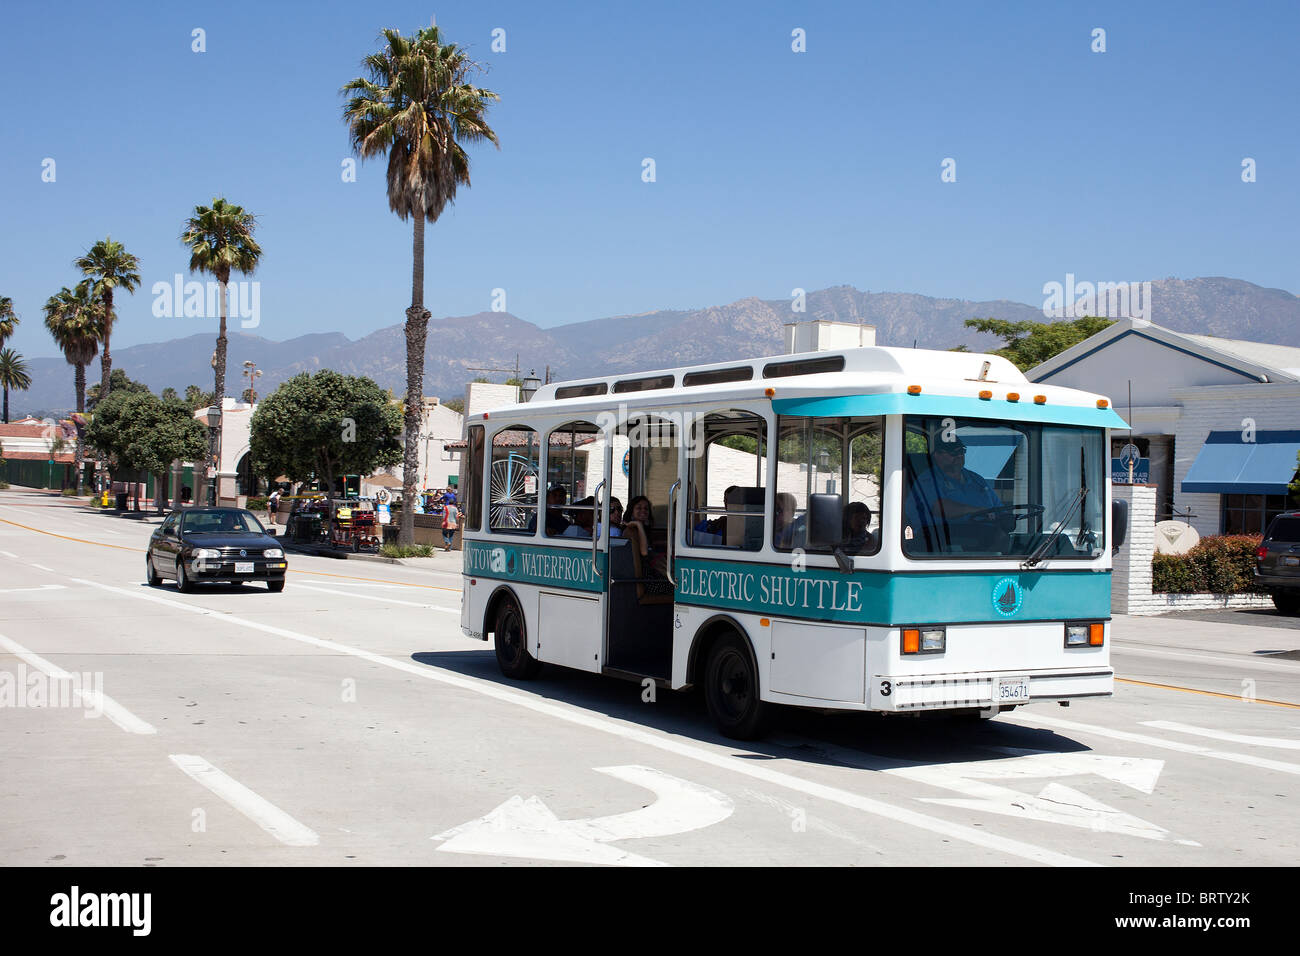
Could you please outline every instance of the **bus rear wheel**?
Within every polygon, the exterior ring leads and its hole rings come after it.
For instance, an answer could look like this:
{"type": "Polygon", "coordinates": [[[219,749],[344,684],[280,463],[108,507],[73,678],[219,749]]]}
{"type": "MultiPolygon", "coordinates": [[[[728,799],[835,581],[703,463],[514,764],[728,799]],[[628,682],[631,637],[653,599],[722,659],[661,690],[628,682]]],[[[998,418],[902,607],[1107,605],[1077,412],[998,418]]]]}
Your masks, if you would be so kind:
{"type": "Polygon", "coordinates": [[[729,738],[745,740],[761,737],[769,727],[774,713],[774,706],[760,700],[757,670],[744,642],[739,636],[732,634],[721,638],[712,648],[706,665],[705,686],[706,705],[711,718],[721,733],[729,738]]]}
{"type": "Polygon", "coordinates": [[[534,678],[540,670],[540,663],[528,653],[524,617],[513,599],[505,599],[497,610],[494,629],[496,655],[500,669],[505,676],[517,680],[526,680],[534,678]]]}

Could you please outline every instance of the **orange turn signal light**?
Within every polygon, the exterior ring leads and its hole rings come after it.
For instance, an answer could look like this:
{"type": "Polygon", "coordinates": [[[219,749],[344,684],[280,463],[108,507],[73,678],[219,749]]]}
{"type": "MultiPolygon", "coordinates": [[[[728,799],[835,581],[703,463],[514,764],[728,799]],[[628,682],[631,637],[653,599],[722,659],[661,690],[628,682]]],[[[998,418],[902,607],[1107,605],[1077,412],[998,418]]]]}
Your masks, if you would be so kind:
{"type": "Polygon", "coordinates": [[[1007,400],[1011,402],[1018,402],[1020,398],[1020,394],[1015,392],[1007,393],[1007,400]]]}
{"type": "Polygon", "coordinates": [[[1109,404],[1107,399],[1098,399],[1096,402],[1096,407],[1100,409],[1107,408],[1109,404]]]}
{"type": "Polygon", "coordinates": [[[902,650],[904,654],[914,654],[919,652],[920,644],[920,629],[904,629],[902,637],[902,650]]]}
{"type": "Polygon", "coordinates": [[[760,618],[760,625],[764,627],[770,626],[770,618],[760,618]]]}
{"type": "Polygon", "coordinates": [[[978,393],[978,397],[983,400],[987,400],[992,398],[992,391],[988,390],[982,390],[978,393]]]}
{"type": "Polygon", "coordinates": [[[1102,646],[1104,642],[1104,625],[1101,623],[1093,623],[1089,625],[1089,644],[1092,646],[1102,646]]]}
{"type": "Polygon", "coordinates": [[[767,387],[764,391],[765,396],[769,398],[774,397],[775,393],[775,389],[771,387],[767,387]]]}
{"type": "Polygon", "coordinates": [[[910,385],[907,389],[907,393],[911,395],[919,395],[922,391],[922,387],[918,385],[910,385]]]}
{"type": "Polygon", "coordinates": [[[1034,400],[1035,404],[1045,404],[1048,398],[1044,395],[1035,395],[1034,400]]]}

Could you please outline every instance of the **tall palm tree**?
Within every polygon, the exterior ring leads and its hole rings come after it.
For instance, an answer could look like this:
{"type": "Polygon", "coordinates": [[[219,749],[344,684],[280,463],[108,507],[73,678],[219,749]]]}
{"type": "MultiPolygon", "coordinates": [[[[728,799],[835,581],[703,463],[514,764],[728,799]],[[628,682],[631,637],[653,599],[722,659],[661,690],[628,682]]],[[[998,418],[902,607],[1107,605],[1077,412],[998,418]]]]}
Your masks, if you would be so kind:
{"type": "Polygon", "coordinates": [[[6,425],[9,421],[9,393],[10,389],[19,390],[25,390],[30,387],[31,381],[27,365],[20,354],[11,349],[1,349],[0,354],[0,385],[3,389],[3,420],[6,425]]]}
{"type": "Polygon", "coordinates": [[[123,245],[108,238],[95,243],[87,253],[75,260],[73,264],[91,281],[93,297],[103,304],[103,334],[101,400],[109,396],[111,368],[110,341],[112,327],[116,319],[113,304],[114,289],[119,288],[133,294],[140,284],[139,263],[137,257],[126,252],[123,245]]]}
{"type": "MultiPolygon", "coordinates": [[[[62,351],[68,363],[75,366],[76,412],[84,415],[86,386],[85,367],[97,356],[100,339],[103,335],[102,304],[93,299],[89,281],[82,281],[75,292],[65,287],[48,299],[44,307],[46,327],[62,351]]],[[[83,477],[84,444],[79,431],[75,447],[74,467],[77,478],[77,494],[81,495],[83,488],[83,477]]]]}
{"type": "MultiPolygon", "coordinates": [[[[224,394],[227,355],[227,295],[228,283],[232,272],[248,275],[254,273],[263,251],[253,237],[256,222],[255,217],[239,206],[219,197],[213,199],[211,207],[196,206],[193,214],[185,224],[181,241],[191,249],[190,272],[211,273],[221,284],[219,333],[213,362],[214,374],[214,401],[220,408],[224,394]]],[[[222,425],[210,434],[210,458],[216,460],[222,425]]]]}
{"type": "Polygon", "coordinates": [[[13,335],[20,320],[13,308],[12,299],[6,296],[0,298],[0,348],[2,348],[5,341],[13,335]]]}
{"type": "Polygon", "coordinates": [[[408,38],[392,28],[381,32],[382,49],[361,61],[366,75],[348,82],[340,92],[350,96],[343,111],[353,149],[364,159],[387,155],[387,195],[389,207],[402,220],[414,218],[412,296],[405,323],[407,384],[404,418],[405,442],[403,469],[404,506],[401,517],[399,542],[409,546],[414,540],[414,508],[409,505],[417,499],[418,442],[423,406],[423,372],[429,312],[423,307],[425,221],[435,222],[449,203],[453,203],[459,185],[470,186],[469,159],[463,145],[486,140],[499,147],[497,137],[485,120],[489,103],[500,98],[494,93],[466,82],[479,68],[459,46],[444,42],[437,27],[429,27],[408,38]]]}

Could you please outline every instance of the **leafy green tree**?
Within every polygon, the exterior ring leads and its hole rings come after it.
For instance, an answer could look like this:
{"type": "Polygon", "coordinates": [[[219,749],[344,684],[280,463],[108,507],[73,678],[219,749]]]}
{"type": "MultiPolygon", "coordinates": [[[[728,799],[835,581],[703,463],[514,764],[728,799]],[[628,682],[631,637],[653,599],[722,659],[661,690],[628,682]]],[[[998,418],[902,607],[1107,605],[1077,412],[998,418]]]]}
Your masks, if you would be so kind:
{"type": "MultiPolygon", "coordinates": [[[[498,145],[497,136],[485,121],[489,103],[498,99],[497,94],[468,82],[479,68],[457,45],[445,42],[436,26],[407,37],[392,28],[382,31],[383,48],[361,61],[366,75],[346,83],[340,92],[350,96],[343,111],[353,149],[364,159],[387,155],[387,195],[390,208],[402,220],[413,218],[412,302],[406,313],[406,379],[404,477],[404,500],[414,500],[417,491],[419,430],[421,422],[424,362],[429,313],[424,306],[424,222],[436,222],[448,204],[453,203],[459,186],[470,186],[470,161],[463,145],[485,141],[498,145]]],[[[399,541],[404,547],[414,544],[413,509],[402,510],[399,541]]]]}
{"type": "Polygon", "coordinates": [[[18,390],[27,390],[31,384],[31,380],[27,365],[22,356],[11,349],[1,349],[0,354],[0,385],[3,389],[3,420],[6,425],[9,421],[9,393],[11,389],[18,390]]]}
{"type": "MultiPolygon", "coordinates": [[[[194,213],[186,223],[180,240],[191,249],[190,271],[214,275],[221,287],[219,314],[219,330],[214,357],[214,395],[217,403],[224,397],[227,356],[227,314],[228,284],[232,272],[248,275],[254,273],[263,252],[253,236],[256,225],[255,217],[239,206],[218,197],[213,199],[211,207],[196,206],[194,213]]],[[[210,456],[215,458],[222,428],[218,427],[210,436],[210,456]]]]}
{"type": "Polygon", "coordinates": [[[1293,499],[1300,504],[1300,451],[1297,454],[1297,472],[1293,481],[1289,484],[1288,489],[1293,499]]]}
{"type": "MultiPolygon", "coordinates": [[[[1096,317],[1086,317],[1075,320],[1046,323],[1027,321],[1014,322],[992,318],[966,319],[965,326],[981,332],[990,333],[1004,340],[1007,344],[993,353],[1007,358],[1023,372],[1030,369],[1113,324],[1114,320],[1096,317]]],[[[967,351],[963,346],[957,350],[967,351]]]]}
{"type": "Polygon", "coordinates": [[[285,475],[294,482],[305,482],[314,476],[322,479],[327,489],[333,489],[335,478],[348,474],[370,475],[376,468],[398,464],[401,460],[402,415],[383,390],[369,378],[345,376],[329,369],[314,374],[302,373],[287,381],[260,403],[251,420],[251,455],[256,472],[266,475],[285,475]]]}
{"type": "Polygon", "coordinates": [[[463,415],[465,410],[464,398],[454,398],[442,403],[446,408],[463,415]]]}
{"type": "MultiPolygon", "coordinates": [[[[130,379],[122,369],[114,369],[111,374],[111,392],[115,393],[120,390],[133,394],[139,394],[152,393],[146,384],[130,379]]],[[[86,396],[86,402],[88,409],[95,412],[102,400],[101,395],[101,385],[97,383],[89,387],[86,396]]]]}
{"type": "Polygon", "coordinates": [[[116,390],[100,404],[87,432],[86,441],[106,458],[115,477],[122,471],[143,472],[154,476],[157,487],[161,488],[164,475],[175,461],[203,462],[207,449],[207,430],[182,402],[162,400],[148,392],[133,392],[116,390]]]}
{"type": "MultiPolygon", "coordinates": [[[[82,281],[75,291],[65,287],[48,299],[44,307],[46,327],[63,353],[67,362],[75,367],[76,411],[80,414],[86,411],[86,366],[96,357],[103,332],[101,304],[93,300],[89,284],[82,281]]],[[[77,478],[77,494],[82,494],[84,480],[82,464],[84,459],[84,441],[78,436],[75,447],[74,467],[77,478]]]]}
{"type": "Polygon", "coordinates": [[[112,391],[110,343],[111,332],[116,316],[113,306],[114,290],[118,288],[133,294],[140,284],[139,259],[127,252],[122,244],[108,237],[93,245],[89,251],[72,263],[91,283],[92,297],[100,301],[103,307],[103,347],[101,359],[102,374],[100,390],[102,396],[107,397],[112,391]]]}
{"type": "Polygon", "coordinates": [[[190,385],[186,387],[184,400],[188,407],[195,411],[201,408],[207,408],[214,404],[214,393],[203,391],[198,385],[190,385]]]}
{"type": "Polygon", "coordinates": [[[13,308],[12,300],[9,296],[0,297],[0,348],[3,348],[4,342],[13,335],[20,320],[13,308]]]}

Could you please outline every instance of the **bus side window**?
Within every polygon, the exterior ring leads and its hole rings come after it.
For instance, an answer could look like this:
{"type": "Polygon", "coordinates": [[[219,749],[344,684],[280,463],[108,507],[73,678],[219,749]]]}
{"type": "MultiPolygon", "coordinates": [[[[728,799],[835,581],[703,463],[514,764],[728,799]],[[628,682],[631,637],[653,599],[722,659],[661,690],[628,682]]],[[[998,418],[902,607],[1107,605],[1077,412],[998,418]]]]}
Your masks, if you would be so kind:
{"type": "Polygon", "coordinates": [[[756,551],[762,547],[767,473],[766,421],[751,411],[729,410],[709,414],[696,426],[695,447],[703,451],[691,457],[686,542],[695,547],[756,551]]]}

